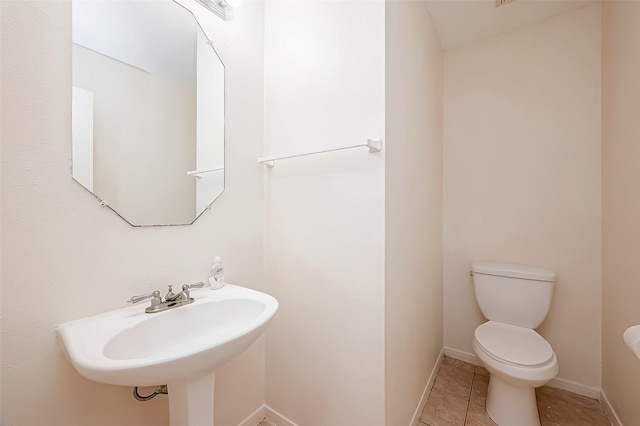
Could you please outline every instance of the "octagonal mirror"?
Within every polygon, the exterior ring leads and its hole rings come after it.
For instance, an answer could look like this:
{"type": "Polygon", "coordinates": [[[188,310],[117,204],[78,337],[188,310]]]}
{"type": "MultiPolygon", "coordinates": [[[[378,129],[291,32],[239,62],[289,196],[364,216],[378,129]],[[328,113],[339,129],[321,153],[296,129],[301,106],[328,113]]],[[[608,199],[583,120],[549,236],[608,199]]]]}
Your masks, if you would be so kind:
{"type": "Polygon", "coordinates": [[[184,225],[193,223],[224,191],[224,65],[192,13],[174,0],[72,0],[72,56],[73,60],[72,95],[72,177],[132,226],[184,225]]]}

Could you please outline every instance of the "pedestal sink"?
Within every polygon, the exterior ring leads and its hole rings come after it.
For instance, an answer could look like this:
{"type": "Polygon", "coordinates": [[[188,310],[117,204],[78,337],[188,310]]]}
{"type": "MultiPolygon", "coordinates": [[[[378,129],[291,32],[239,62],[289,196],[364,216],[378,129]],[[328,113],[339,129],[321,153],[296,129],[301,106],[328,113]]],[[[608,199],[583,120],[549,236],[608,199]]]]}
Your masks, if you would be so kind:
{"type": "Polygon", "coordinates": [[[77,371],[88,380],[114,385],[141,386],[169,385],[170,426],[213,426],[214,369],[246,349],[262,334],[278,307],[278,301],[270,295],[236,285],[228,284],[220,290],[204,289],[192,292],[194,303],[162,312],[149,314],[144,312],[144,303],[94,316],[61,324],[56,329],[69,359],[77,371]]]}

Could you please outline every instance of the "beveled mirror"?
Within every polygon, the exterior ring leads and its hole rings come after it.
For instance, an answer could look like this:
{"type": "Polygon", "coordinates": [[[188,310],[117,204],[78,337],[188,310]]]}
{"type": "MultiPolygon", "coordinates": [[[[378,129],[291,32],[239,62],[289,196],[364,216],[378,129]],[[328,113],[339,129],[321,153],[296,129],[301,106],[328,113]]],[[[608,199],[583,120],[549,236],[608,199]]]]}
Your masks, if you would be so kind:
{"type": "Polygon", "coordinates": [[[184,225],[193,223],[224,192],[224,65],[192,13],[174,0],[73,0],[72,7],[73,76],[72,81],[72,177],[132,226],[184,225]]]}

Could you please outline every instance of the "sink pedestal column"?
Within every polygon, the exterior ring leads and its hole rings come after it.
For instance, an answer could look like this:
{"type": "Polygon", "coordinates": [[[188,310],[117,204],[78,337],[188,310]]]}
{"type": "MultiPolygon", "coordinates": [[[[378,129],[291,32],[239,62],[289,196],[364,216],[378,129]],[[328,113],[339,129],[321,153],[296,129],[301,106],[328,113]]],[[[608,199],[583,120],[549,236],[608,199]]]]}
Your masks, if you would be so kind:
{"type": "Polygon", "coordinates": [[[213,426],[214,422],[214,396],[215,374],[212,372],[199,377],[179,381],[168,384],[168,389],[170,420],[170,426],[213,426]]]}

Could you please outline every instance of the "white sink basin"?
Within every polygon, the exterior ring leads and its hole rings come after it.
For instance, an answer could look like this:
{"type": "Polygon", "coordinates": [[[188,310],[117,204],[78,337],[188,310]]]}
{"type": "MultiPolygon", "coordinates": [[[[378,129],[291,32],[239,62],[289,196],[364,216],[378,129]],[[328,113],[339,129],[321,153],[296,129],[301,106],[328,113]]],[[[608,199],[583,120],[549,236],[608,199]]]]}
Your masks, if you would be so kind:
{"type": "Polygon", "coordinates": [[[192,290],[193,303],[162,312],[149,314],[144,312],[147,302],[59,325],[57,330],[69,359],[79,373],[87,379],[107,384],[131,386],[150,386],[173,383],[199,377],[212,372],[216,367],[242,352],[260,336],[278,308],[278,301],[269,295],[243,287],[228,284],[221,289],[213,291],[209,289],[192,290]]]}

